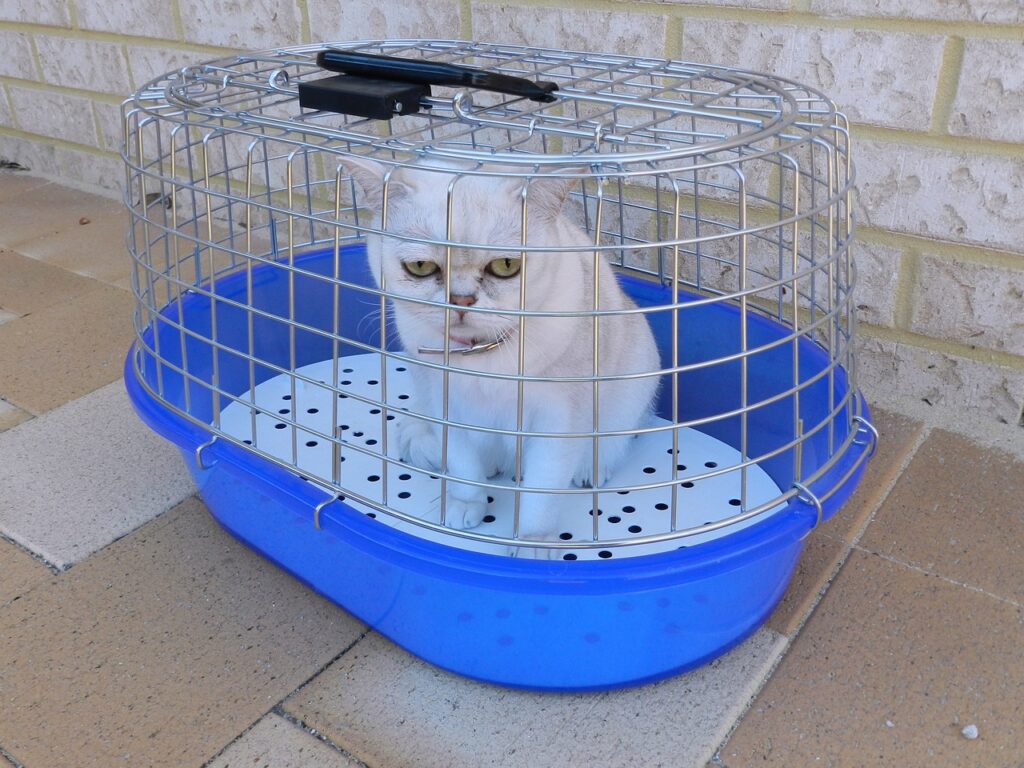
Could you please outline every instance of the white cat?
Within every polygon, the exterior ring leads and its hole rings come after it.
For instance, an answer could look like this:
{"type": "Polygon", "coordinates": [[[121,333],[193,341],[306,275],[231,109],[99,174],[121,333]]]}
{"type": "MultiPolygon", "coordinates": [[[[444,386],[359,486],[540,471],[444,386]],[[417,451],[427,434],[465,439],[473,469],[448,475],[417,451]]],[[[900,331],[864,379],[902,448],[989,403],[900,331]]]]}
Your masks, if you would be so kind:
{"type": "MultiPolygon", "coordinates": [[[[397,169],[388,183],[388,233],[445,241],[447,188],[454,179],[450,239],[455,242],[508,246],[508,251],[452,248],[450,274],[445,275],[445,247],[371,235],[367,239],[368,261],[375,278],[394,296],[445,302],[445,280],[450,282],[449,365],[468,372],[449,374],[448,421],[500,430],[517,430],[517,381],[478,376],[472,372],[518,374],[520,344],[524,346],[524,375],[545,378],[593,376],[593,317],[527,317],[522,339],[516,315],[473,311],[481,309],[514,310],[520,308],[522,179],[461,175],[459,167],[449,164],[428,169],[397,169]],[[492,349],[463,354],[460,350],[499,341],[492,349]]],[[[562,213],[563,203],[578,179],[540,175],[528,185],[527,244],[535,246],[581,246],[578,252],[528,252],[526,260],[526,310],[586,313],[594,308],[594,263],[590,237],[562,213]]],[[[524,437],[521,460],[522,487],[554,489],[603,484],[629,447],[629,437],[600,437],[595,479],[591,438],[524,437]]],[[[522,429],[529,432],[588,433],[594,430],[592,382],[526,382],[523,387],[522,429]]],[[[643,314],[611,315],[598,320],[600,375],[651,373],[661,368],[654,338],[643,314]]],[[[451,426],[447,441],[447,473],[466,480],[484,482],[497,474],[516,475],[516,437],[451,426]]],[[[648,424],[657,387],[656,375],[599,384],[599,431],[632,430],[648,424]]],[[[414,357],[440,365],[444,343],[445,309],[392,298],[393,317],[403,348],[414,357]]],[[[401,457],[413,466],[443,470],[440,430],[435,424],[404,414],[398,428],[401,457]]],[[[545,540],[556,534],[558,493],[521,493],[518,536],[528,540],[545,540]]],[[[451,481],[447,484],[446,523],[461,528],[477,527],[486,513],[487,488],[451,481]]],[[[376,213],[375,227],[380,228],[384,164],[354,156],[344,161],[361,193],[360,205],[376,213]]],[[[416,388],[409,412],[442,417],[442,373],[423,367],[415,376],[416,388]]],[[[598,261],[600,310],[627,310],[636,306],[621,289],[610,266],[603,257],[598,261]]],[[[525,547],[512,549],[514,555],[549,558],[546,548],[525,547]]]]}

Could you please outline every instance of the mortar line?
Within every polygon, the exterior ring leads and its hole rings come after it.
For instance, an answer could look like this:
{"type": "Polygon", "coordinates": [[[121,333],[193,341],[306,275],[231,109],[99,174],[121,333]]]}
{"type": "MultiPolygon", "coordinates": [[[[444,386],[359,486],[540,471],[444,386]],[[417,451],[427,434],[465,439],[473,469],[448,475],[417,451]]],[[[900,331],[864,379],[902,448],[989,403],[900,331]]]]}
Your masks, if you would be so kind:
{"type": "Polygon", "coordinates": [[[460,37],[465,40],[473,41],[472,22],[472,9],[471,0],[459,0],[459,22],[460,26],[459,33],[460,37]]]}
{"type": "Polygon", "coordinates": [[[25,766],[18,761],[13,755],[2,746],[0,746],[0,758],[11,764],[15,768],[25,768],[25,766]]]}
{"type": "Polygon", "coordinates": [[[130,44],[165,49],[169,47],[199,52],[208,52],[219,56],[229,55],[238,50],[229,47],[190,42],[181,38],[144,36],[127,33],[50,26],[36,23],[0,21],[0,30],[61,37],[78,40],[87,40],[130,44]]]}
{"type": "Polygon", "coordinates": [[[673,16],[667,18],[665,32],[664,55],[666,59],[674,60],[682,58],[682,48],[683,26],[684,21],[682,17],[673,16]]]}
{"type": "Polygon", "coordinates": [[[894,293],[894,321],[895,327],[901,330],[909,331],[912,323],[915,288],[917,288],[920,270],[920,254],[912,249],[905,249],[900,255],[898,261],[899,265],[894,293]]]}
{"type": "Polygon", "coordinates": [[[371,768],[368,764],[357,756],[342,747],[316,729],[306,726],[304,722],[282,709],[278,704],[272,709],[272,713],[284,719],[310,736],[325,744],[334,751],[354,762],[363,768],[371,768]]]}
{"type": "Polygon", "coordinates": [[[1024,604],[1009,598],[992,593],[982,588],[959,581],[892,556],[858,545],[852,548],[865,554],[875,556],[897,565],[902,566],[926,576],[933,577],[952,585],[963,588],[1019,609],[1024,608],[1024,604]]]}
{"type": "Polygon", "coordinates": [[[996,366],[1016,371],[1024,371],[1024,356],[992,349],[974,346],[928,336],[917,332],[867,323],[862,321],[857,324],[864,337],[894,342],[929,351],[959,357],[990,366],[996,366]]]}
{"type": "Polygon", "coordinates": [[[307,0],[297,0],[297,5],[300,15],[300,38],[303,43],[312,43],[310,18],[307,0]]]}
{"type": "Polygon", "coordinates": [[[373,631],[372,627],[365,625],[364,631],[354,640],[337,654],[324,664],[302,683],[289,693],[274,706],[281,707],[286,701],[302,691],[330,666],[340,659],[373,631]]]}
{"type": "Polygon", "coordinates": [[[179,0],[171,0],[170,5],[175,37],[177,41],[185,41],[184,29],[179,0]]]}
{"type": "Polygon", "coordinates": [[[948,125],[953,103],[956,96],[961,73],[964,50],[964,38],[957,36],[950,36],[946,41],[943,50],[936,85],[936,89],[933,99],[933,108],[929,132],[938,135],[948,135],[948,125]]]}
{"type": "Polygon", "coordinates": [[[762,692],[812,616],[846,563],[851,552],[855,549],[863,533],[874,519],[875,515],[885,502],[933,428],[926,424],[922,424],[922,428],[901,461],[898,469],[885,484],[875,500],[870,506],[870,511],[865,521],[849,541],[841,539],[843,547],[827,578],[816,592],[809,607],[805,610],[798,623],[788,635],[784,635],[786,642],[777,658],[758,686],[756,691],[735,721],[714,752],[714,758],[721,766],[721,752],[762,692]]]}
{"type": "Polygon", "coordinates": [[[58,93],[118,105],[123,101],[124,97],[97,91],[90,91],[69,86],[53,84],[41,81],[28,80],[20,78],[5,76],[0,76],[0,81],[6,85],[53,93],[58,93]]]}
{"type": "Polygon", "coordinates": [[[1001,157],[1019,158],[1021,153],[1021,144],[1015,142],[945,134],[940,134],[889,127],[857,122],[851,124],[851,130],[855,133],[858,143],[867,140],[907,146],[941,150],[952,153],[965,154],[986,154],[1001,157]]]}
{"type": "Polygon", "coordinates": [[[906,250],[912,249],[921,252],[927,252],[946,258],[953,258],[974,263],[996,264],[1005,268],[1020,270],[1024,268],[1024,253],[1001,250],[975,244],[929,238],[925,236],[868,227],[862,225],[857,228],[857,239],[868,243],[879,244],[906,250]]]}

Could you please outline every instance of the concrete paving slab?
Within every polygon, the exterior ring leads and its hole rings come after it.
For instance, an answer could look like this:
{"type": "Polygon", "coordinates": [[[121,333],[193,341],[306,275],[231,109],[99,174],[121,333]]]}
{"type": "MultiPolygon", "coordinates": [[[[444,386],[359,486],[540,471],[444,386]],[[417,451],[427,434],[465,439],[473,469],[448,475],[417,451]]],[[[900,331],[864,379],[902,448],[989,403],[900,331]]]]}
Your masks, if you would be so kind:
{"type": "Polygon", "coordinates": [[[0,396],[25,410],[38,415],[91,392],[121,377],[124,357],[134,337],[132,326],[133,297],[126,291],[100,284],[97,289],[70,300],[58,303],[43,310],[0,325],[0,396]]]}
{"type": "Polygon", "coordinates": [[[53,573],[43,564],[9,542],[0,539],[0,609],[11,602],[18,599],[29,590],[53,577],[53,573]]]}
{"type": "Polygon", "coordinates": [[[285,710],[368,764],[392,768],[415,767],[582,765],[703,766],[762,682],[787,641],[772,630],[761,630],[732,652],[697,671],[640,688],[605,693],[572,695],[542,694],[505,689],[466,680],[423,663],[375,633],[367,636],[302,690],[283,704],[285,710]]]}
{"type": "Polygon", "coordinates": [[[1022,605],[1024,601],[1024,461],[996,449],[982,447],[961,436],[942,430],[934,430],[923,444],[862,537],[860,546],[964,584],[973,586],[1022,605]]]}
{"type": "Polygon", "coordinates": [[[0,532],[60,567],[69,567],[193,494],[194,487],[176,450],[142,424],[130,406],[120,380],[52,412],[0,434],[0,532]]]}
{"type": "Polygon", "coordinates": [[[918,768],[965,766],[1018,766],[1024,764],[1024,664],[1021,652],[1022,621],[1019,607],[856,549],[719,755],[721,764],[730,768],[791,768],[795,766],[848,766],[918,768]],[[974,723],[981,734],[977,740],[965,739],[960,729],[974,723]]]}
{"type": "Polygon", "coordinates": [[[199,500],[192,498],[45,585],[34,589],[0,613],[0,746],[24,766],[91,768],[177,768],[203,765],[361,636],[364,626],[238,543],[215,523],[199,500]]]}
{"type": "Polygon", "coordinates": [[[24,411],[0,398],[0,432],[5,431],[31,418],[31,414],[24,411]]]}

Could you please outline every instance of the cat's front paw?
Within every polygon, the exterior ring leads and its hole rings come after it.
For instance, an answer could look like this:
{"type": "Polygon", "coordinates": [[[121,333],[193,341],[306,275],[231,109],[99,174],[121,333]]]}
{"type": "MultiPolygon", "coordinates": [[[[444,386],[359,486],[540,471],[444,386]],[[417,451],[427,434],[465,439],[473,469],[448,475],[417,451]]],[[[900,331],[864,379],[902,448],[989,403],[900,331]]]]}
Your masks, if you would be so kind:
{"type": "Polygon", "coordinates": [[[441,450],[440,439],[434,426],[429,422],[409,417],[404,417],[397,423],[397,430],[399,458],[411,466],[428,470],[437,470],[440,466],[440,456],[441,450]]]}
{"type": "Polygon", "coordinates": [[[460,498],[449,493],[446,505],[446,524],[452,527],[465,530],[474,528],[480,525],[486,513],[487,501],[486,496],[479,498],[460,498]]]}

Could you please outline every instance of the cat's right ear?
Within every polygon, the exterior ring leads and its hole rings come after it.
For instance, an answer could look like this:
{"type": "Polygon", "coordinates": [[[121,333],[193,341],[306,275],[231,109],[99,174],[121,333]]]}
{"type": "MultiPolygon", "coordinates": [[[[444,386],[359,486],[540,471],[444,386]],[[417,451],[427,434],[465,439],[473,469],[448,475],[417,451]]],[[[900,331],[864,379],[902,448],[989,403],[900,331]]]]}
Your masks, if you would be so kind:
{"type": "MultiPolygon", "coordinates": [[[[356,203],[359,207],[369,209],[379,213],[383,206],[383,196],[384,180],[389,167],[375,160],[360,156],[352,155],[341,158],[341,167],[354,179],[356,190],[356,203]]],[[[388,185],[389,197],[393,197],[403,188],[401,184],[391,180],[388,185]]]]}

